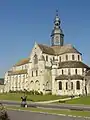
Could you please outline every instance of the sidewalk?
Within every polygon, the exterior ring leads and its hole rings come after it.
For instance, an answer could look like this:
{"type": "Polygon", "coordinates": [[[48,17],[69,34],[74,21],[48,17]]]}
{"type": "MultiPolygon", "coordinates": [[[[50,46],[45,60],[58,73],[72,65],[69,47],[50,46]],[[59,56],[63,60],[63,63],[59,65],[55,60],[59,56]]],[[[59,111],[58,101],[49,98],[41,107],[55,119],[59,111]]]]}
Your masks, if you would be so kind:
{"type": "Polygon", "coordinates": [[[76,99],[80,97],[76,97],[72,98],[71,97],[69,98],[60,99],[47,101],[35,102],[36,103],[53,103],[61,101],[71,100],[72,99],[76,99]]]}

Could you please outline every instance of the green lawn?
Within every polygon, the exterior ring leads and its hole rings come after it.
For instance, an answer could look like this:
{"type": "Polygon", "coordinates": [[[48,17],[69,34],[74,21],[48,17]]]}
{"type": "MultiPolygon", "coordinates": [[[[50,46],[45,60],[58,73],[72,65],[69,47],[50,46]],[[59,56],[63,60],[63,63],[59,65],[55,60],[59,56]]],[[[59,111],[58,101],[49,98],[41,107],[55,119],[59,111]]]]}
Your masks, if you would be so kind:
{"type": "Polygon", "coordinates": [[[84,96],[79,98],[66,101],[65,103],[70,104],[79,104],[90,105],[90,96],[84,96]]]}
{"type": "MultiPolygon", "coordinates": [[[[30,101],[31,100],[35,102],[38,101],[46,101],[59,99],[68,97],[66,96],[62,96],[48,95],[27,95],[27,100],[30,101]]],[[[0,100],[12,100],[19,101],[22,99],[20,99],[22,95],[25,95],[22,93],[7,93],[3,94],[0,94],[0,100]]]]}
{"type": "Polygon", "coordinates": [[[90,111],[82,111],[68,110],[56,110],[50,109],[36,108],[24,108],[12,106],[6,106],[6,109],[11,109],[24,110],[28,110],[36,112],[43,112],[57,114],[63,114],[76,116],[89,117],[90,117],[90,111]]]}

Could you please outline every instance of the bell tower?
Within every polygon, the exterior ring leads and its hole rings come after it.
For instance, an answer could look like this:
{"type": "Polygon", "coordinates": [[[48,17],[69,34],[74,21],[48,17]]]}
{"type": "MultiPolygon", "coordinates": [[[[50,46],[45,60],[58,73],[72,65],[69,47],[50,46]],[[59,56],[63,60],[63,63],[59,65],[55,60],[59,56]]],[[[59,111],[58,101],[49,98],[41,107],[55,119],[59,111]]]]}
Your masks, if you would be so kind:
{"type": "Polygon", "coordinates": [[[54,21],[54,27],[51,34],[51,42],[52,46],[57,46],[55,45],[62,46],[63,46],[64,42],[64,35],[62,30],[60,26],[60,22],[61,23],[60,19],[58,15],[58,11],[56,11],[56,15],[54,21]]]}

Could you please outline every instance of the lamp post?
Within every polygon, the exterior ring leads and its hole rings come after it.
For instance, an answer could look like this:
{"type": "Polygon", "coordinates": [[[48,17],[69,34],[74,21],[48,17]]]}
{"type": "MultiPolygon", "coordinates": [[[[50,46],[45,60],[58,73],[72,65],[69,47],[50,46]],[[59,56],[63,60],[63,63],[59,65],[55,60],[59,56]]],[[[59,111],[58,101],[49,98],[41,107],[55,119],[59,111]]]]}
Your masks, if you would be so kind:
{"type": "Polygon", "coordinates": [[[70,94],[71,89],[71,85],[70,82],[71,84],[70,79],[70,74],[68,77],[68,90],[69,94],[68,92],[69,96],[71,93],[70,94]]]}
{"type": "Polygon", "coordinates": [[[87,90],[88,78],[86,77],[87,69],[84,71],[83,72],[83,76],[84,78],[83,85],[84,83],[83,88],[83,95],[84,93],[84,89],[85,91],[85,95],[87,95],[87,90]]]}
{"type": "Polygon", "coordinates": [[[71,89],[71,85],[70,74],[70,68],[68,71],[68,90],[69,94],[68,92],[69,96],[71,93],[70,94],[71,89]]]}

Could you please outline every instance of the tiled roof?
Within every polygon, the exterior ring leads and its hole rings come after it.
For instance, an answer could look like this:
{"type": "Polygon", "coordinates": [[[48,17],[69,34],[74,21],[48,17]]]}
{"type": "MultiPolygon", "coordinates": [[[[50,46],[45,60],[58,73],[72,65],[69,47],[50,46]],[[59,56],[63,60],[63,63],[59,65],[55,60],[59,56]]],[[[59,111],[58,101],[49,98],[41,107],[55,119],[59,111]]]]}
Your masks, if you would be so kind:
{"type": "Polygon", "coordinates": [[[23,65],[28,63],[30,59],[28,58],[24,59],[23,59],[18,62],[14,65],[14,67],[17,66],[23,65]]]}
{"type": "Polygon", "coordinates": [[[64,61],[66,62],[62,62],[59,64],[59,68],[88,68],[89,70],[90,67],[83,63],[84,62],[76,61],[64,61]]]}
{"type": "Polygon", "coordinates": [[[8,74],[9,75],[14,75],[23,74],[27,74],[27,70],[26,69],[24,70],[13,71],[9,71],[8,74]]]}
{"type": "Polygon", "coordinates": [[[0,78],[0,85],[3,85],[4,83],[4,78],[0,78]]]}
{"type": "Polygon", "coordinates": [[[58,76],[54,79],[59,80],[69,80],[67,79],[74,80],[79,79],[80,80],[84,78],[83,76],[79,75],[70,75],[72,76],[66,75],[60,75],[58,76]]]}
{"type": "Polygon", "coordinates": [[[39,44],[38,45],[42,51],[44,53],[52,55],[60,55],[66,53],[77,53],[82,54],[80,52],[76,50],[73,46],[69,44],[62,46],[50,46],[39,44]]]}

